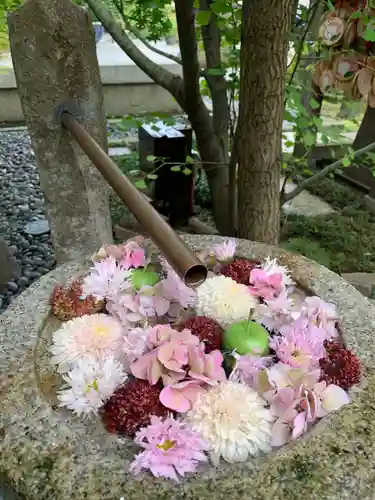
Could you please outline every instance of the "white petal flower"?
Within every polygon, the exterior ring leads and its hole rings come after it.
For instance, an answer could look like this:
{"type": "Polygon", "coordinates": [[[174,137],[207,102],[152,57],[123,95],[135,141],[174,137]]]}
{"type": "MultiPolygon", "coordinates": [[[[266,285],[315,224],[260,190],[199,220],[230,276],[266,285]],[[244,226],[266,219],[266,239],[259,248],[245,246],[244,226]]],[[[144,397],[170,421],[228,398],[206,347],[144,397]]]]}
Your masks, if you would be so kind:
{"type": "Polygon", "coordinates": [[[196,313],[200,316],[205,316],[215,320],[224,328],[232,324],[249,318],[251,311],[257,306],[258,302],[256,298],[250,294],[247,286],[237,283],[230,278],[220,275],[208,279],[201,285],[197,288],[196,313]]]}
{"type": "Polygon", "coordinates": [[[255,455],[261,451],[266,452],[270,451],[271,423],[274,419],[269,409],[264,408],[266,403],[259,397],[257,392],[249,387],[237,382],[228,381],[222,383],[199,395],[198,399],[191,410],[187,413],[187,418],[193,429],[199,432],[202,438],[210,445],[212,462],[217,465],[221,457],[230,463],[246,461],[249,455],[255,455]]]}
{"type": "Polygon", "coordinates": [[[215,245],[214,245],[212,250],[214,255],[218,261],[223,263],[226,262],[231,261],[234,257],[235,252],[237,244],[235,240],[231,239],[227,239],[229,240],[226,240],[222,243],[215,245]]]}
{"type": "Polygon", "coordinates": [[[266,258],[263,262],[261,266],[262,269],[269,275],[278,274],[282,274],[283,276],[283,286],[286,287],[294,285],[294,283],[290,276],[288,269],[284,266],[278,264],[277,260],[275,259],[266,258]]]}
{"type": "Polygon", "coordinates": [[[93,357],[99,361],[103,361],[112,354],[115,358],[119,359],[122,354],[121,350],[123,335],[123,329],[121,324],[115,319],[105,314],[94,314],[75,318],[62,324],[60,328],[53,333],[52,344],[50,350],[53,355],[52,359],[52,363],[58,365],[59,372],[64,372],[70,370],[78,360],[88,357],[93,357]]]}
{"type": "Polygon", "coordinates": [[[78,361],[75,367],[63,377],[68,387],[58,392],[58,398],[60,402],[60,406],[64,406],[71,410],[78,415],[87,416],[91,414],[97,414],[100,408],[108,398],[110,398],[117,388],[125,382],[127,376],[121,364],[112,357],[108,357],[104,362],[99,362],[93,358],[88,358],[78,361]]]}
{"type": "Polygon", "coordinates": [[[104,300],[102,299],[112,300],[120,293],[132,287],[130,279],[131,271],[127,270],[119,265],[113,257],[110,257],[95,263],[91,269],[89,275],[85,277],[82,289],[82,297],[84,298],[90,295],[94,296],[98,300],[104,300]]]}

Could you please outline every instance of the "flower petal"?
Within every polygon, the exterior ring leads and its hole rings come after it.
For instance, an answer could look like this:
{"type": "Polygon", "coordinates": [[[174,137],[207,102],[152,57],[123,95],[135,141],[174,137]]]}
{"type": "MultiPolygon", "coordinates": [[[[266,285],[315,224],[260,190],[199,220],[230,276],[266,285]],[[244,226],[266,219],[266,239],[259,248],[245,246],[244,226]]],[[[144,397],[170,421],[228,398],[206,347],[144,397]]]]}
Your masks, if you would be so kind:
{"type": "Polygon", "coordinates": [[[343,389],[338,386],[332,384],[328,385],[321,395],[322,401],[322,405],[325,411],[330,412],[338,410],[341,407],[350,403],[350,399],[347,393],[343,389]]]}

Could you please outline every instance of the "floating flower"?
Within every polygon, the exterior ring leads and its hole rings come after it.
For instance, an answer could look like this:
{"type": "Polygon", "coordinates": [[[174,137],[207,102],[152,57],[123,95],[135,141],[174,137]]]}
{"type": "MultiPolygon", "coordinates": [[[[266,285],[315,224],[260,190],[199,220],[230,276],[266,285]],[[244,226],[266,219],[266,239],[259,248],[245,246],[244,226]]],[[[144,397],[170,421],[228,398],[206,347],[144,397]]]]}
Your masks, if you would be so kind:
{"type": "Polygon", "coordinates": [[[124,243],[119,244],[115,245],[111,244],[112,245],[103,245],[91,258],[92,262],[100,261],[107,258],[107,257],[111,257],[118,261],[119,261],[125,257],[127,253],[128,245],[131,243],[135,243],[140,246],[142,245],[145,239],[143,236],[137,236],[128,240],[124,243]]]}
{"type": "Polygon", "coordinates": [[[240,284],[247,285],[247,287],[250,283],[250,274],[252,270],[258,266],[258,262],[246,259],[239,259],[239,258],[228,264],[220,266],[220,274],[233,279],[235,281],[240,284]]]}
{"type": "Polygon", "coordinates": [[[257,386],[259,374],[261,371],[273,364],[274,358],[271,356],[266,356],[260,357],[249,355],[249,354],[240,356],[236,353],[232,353],[232,356],[236,359],[235,365],[230,375],[229,380],[236,381],[242,383],[251,387],[257,390],[257,386]]]}
{"type": "Polygon", "coordinates": [[[263,401],[254,390],[242,384],[230,381],[222,383],[199,395],[198,399],[191,411],[187,414],[187,418],[194,430],[198,431],[204,440],[209,443],[211,460],[214,464],[218,464],[220,457],[230,463],[246,461],[249,455],[255,455],[261,451],[266,452],[270,450],[271,424],[273,418],[270,411],[266,409],[263,401]]]}
{"type": "Polygon", "coordinates": [[[218,262],[225,263],[229,262],[233,260],[237,245],[236,241],[232,239],[227,239],[223,243],[217,244],[213,246],[212,251],[218,262]]]}
{"type": "Polygon", "coordinates": [[[109,257],[99,262],[95,262],[93,267],[91,268],[90,273],[84,280],[82,290],[82,297],[93,296],[98,300],[104,300],[102,299],[112,300],[123,291],[127,290],[131,287],[131,283],[129,279],[131,272],[120,266],[113,257],[109,257]]]}
{"type": "Polygon", "coordinates": [[[307,318],[311,324],[316,326],[326,331],[326,338],[330,339],[338,335],[336,327],[336,323],[338,318],[334,304],[327,303],[318,297],[314,296],[312,297],[306,297],[302,304],[301,312],[301,316],[307,318]]]}
{"type": "Polygon", "coordinates": [[[85,315],[99,313],[104,307],[104,302],[90,295],[83,299],[82,296],[82,280],[74,280],[73,282],[66,286],[59,285],[54,288],[51,299],[51,306],[52,314],[62,321],[66,321],[78,317],[85,315]]]}
{"type": "Polygon", "coordinates": [[[327,353],[325,357],[318,361],[323,373],[322,380],[329,384],[334,384],[339,386],[344,389],[348,389],[354,385],[359,383],[361,378],[361,367],[359,359],[349,350],[339,343],[326,341],[324,345],[327,353]]]}
{"type": "Polygon", "coordinates": [[[326,381],[322,381],[317,384],[315,384],[313,389],[315,394],[319,398],[320,404],[318,413],[318,417],[322,418],[331,412],[339,410],[341,407],[350,403],[350,399],[348,394],[343,389],[336,385],[332,384],[327,385],[326,381]]]}
{"type": "Polygon", "coordinates": [[[288,297],[288,293],[284,290],[279,296],[272,300],[266,300],[264,304],[259,305],[256,310],[256,317],[262,325],[263,325],[271,332],[278,332],[283,327],[288,325],[294,321],[291,309],[294,301],[288,297]]]}
{"type": "Polygon", "coordinates": [[[249,288],[250,292],[255,296],[260,297],[268,301],[272,300],[276,298],[284,291],[283,278],[282,273],[268,275],[262,268],[256,268],[251,271],[250,276],[250,282],[251,286],[249,288]]]}
{"type": "Polygon", "coordinates": [[[170,265],[165,259],[163,262],[163,266],[167,273],[167,276],[165,280],[163,280],[163,286],[164,296],[172,302],[170,303],[176,303],[180,304],[181,308],[186,308],[193,305],[196,297],[196,293],[194,289],[187,287],[170,265]]]}
{"type": "Polygon", "coordinates": [[[124,383],[127,377],[121,364],[111,356],[103,362],[99,362],[93,358],[88,358],[79,360],[73,369],[63,376],[64,381],[70,387],[58,392],[58,398],[60,402],[60,406],[64,406],[71,410],[79,416],[87,416],[93,414],[97,414],[99,409],[120,385],[124,383]]]}
{"type": "Polygon", "coordinates": [[[103,361],[109,356],[113,356],[118,359],[121,354],[121,349],[123,334],[123,330],[122,326],[116,319],[104,314],[95,314],[73,319],[64,323],[58,330],[53,333],[52,339],[53,343],[50,349],[53,355],[52,363],[58,365],[59,371],[62,372],[67,371],[73,367],[76,362],[83,358],[92,357],[99,361],[103,361]]]}
{"type": "Polygon", "coordinates": [[[152,349],[156,347],[159,347],[166,342],[169,341],[176,331],[168,324],[158,324],[149,328],[148,331],[147,343],[149,348],[152,349]]]}
{"type": "Polygon", "coordinates": [[[205,347],[206,354],[214,350],[220,350],[221,346],[221,342],[223,331],[219,324],[212,319],[201,316],[196,316],[188,319],[183,325],[184,328],[191,330],[192,334],[198,337],[201,342],[204,342],[206,349],[205,347]]]}
{"type": "Polygon", "coordinates": [[[120,261],[120,264],[123,268],[128,269],[133,268],[137,268],[145,266],[146,262],[145,250],[139,245],[137,241],[130,240],[123,246],[124,254],[120,261]]]}
{"type": "Polygon", "coordinates": [[[130,467],[130,471],[137,475],[143,470],[149,470],[154,476],[168,478],[178,481],[178,475],[183,476],[187,473],[195,472],[199,462],[206,462],[207,458],[204,452],[208,450],[208,444],[201,438],[199,434],[190,428],[187,423],[175,420],[172,415],[163,420],[157,417],[151,417],[151,422],[149,426],[138,431],[135,438],[135,443],[144,448],[144,451],[137,455],[130,467]]]}
{"type": "Polygon", "coordinates": [[[138,380],[130,380],[127,384],[117,390],[104,405],[102,411],[102,419],[106,427],[109,432],[115,432],[133,437],[140,428],[146,426],[150,423],[152,414],[159,417],[166,417],[170,411],[162,405],[159,399],[160,393],[162,388],[160,384],[152,386],[146,381],[138,380]]]}
{"type": "Polygon", "coordinates": [[[278,264],[276,259],[266,258],[264,262],[262,263],[261,267],[265,272],[268,276],[277,275],[282,275],[282,284],[284,288],[286,288],[294,285],[294,283],[290,276],[288,269],[284,266],[278,264]]]}
{"type": "Polygon", "coordinates": [[[106,310],[122,324],[124,328],[130,328],[136,324],[145,321],[146,318],[145,315],[140,312],[140,306],[138,301],[136,297],[131,293],[123,293],[115,296],[111,300],[107,301],[106,306],[106,310]]]}
{"type": "Polygon", "coordinates": [[[224,328],[232,324],[249,318],[252,310],[256,308],[257,302],[255,298],[251,296],[246,286],[237,283],[233,280],[224,276],[215,276],[206,280],[197,290],[197,294],[196,311],[198,316],[205,316],[214,320],[224,328]]]}
{"type": "Polygon", "coordinates": [[[144,328],[139,327],[137,328],[131,328],[125,331],[123,338],[122,351],[125,356],[126,366],[128,371],[130,371],[130,364],[142,355],[144,354],[147,349],[148,343],[148,330],[144,328]]]}
{"type": "Polygon", "coordinates": [[[315,326],[310,326],[306,320],[301,317],[290,326],[281,329],[282,336],[275,336],[270,339],[270,347],[275,350],[276,354],[281,361],[293,367],[305,367],[309,369],[319,366],[319,359],[325,356],[324,340],[325,332],[321,329],[315,326]]]}
{"type": "Polygon", "coordinates": [[[162,392],[160,398],[163,404],[174,411],[185,412],[189,409],[201,386],[214,385],[219,381],[227,379],[222,367],[223,357],[220,351],[213,351],[206,355],[204,343],[200,343],[198,338],[191,334],[190,330],[186,329],[180,332],[176,331],[166,333],[170,338],[158,347],[138,358],[130,367],[132,374],[139,379],[147,380],[152,385],[156,384],[161,377],[165,388],[162,392]]]}

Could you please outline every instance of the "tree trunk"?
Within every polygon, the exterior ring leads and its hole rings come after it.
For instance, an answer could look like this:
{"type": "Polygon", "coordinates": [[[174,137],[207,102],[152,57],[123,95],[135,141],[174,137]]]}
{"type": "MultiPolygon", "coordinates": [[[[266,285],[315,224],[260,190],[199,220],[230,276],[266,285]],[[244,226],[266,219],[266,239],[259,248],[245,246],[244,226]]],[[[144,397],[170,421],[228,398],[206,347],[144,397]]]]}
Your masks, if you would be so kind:
{"type": "Polygon", "coordinates": [[[279,244],[280,212],[279,194],[280,190],[281,150],[282,128],[284,105],[285,70],[287,61],[287,34],[290,28],[294,0],[243,0],[243,13],[241,51],[241,72],[238,157],[239,161],[238,185],[239,237],[271,244],[279,244]]]}
{"type": "Polygon", "coordinates": [[[198,147],[208,181],[213,205],[214,218],[217,228],[222,236],[230,233],[230,226],[228,210],[228,169],[226,152],[219,138],[215,133],[212,119],[202,98],[199,82],[200,72],[193,6],[193,0],[175,0],[175,6],[180,48],[181,57],[183,64],[185,99],[184,108],[195,133],[198,147]]]}

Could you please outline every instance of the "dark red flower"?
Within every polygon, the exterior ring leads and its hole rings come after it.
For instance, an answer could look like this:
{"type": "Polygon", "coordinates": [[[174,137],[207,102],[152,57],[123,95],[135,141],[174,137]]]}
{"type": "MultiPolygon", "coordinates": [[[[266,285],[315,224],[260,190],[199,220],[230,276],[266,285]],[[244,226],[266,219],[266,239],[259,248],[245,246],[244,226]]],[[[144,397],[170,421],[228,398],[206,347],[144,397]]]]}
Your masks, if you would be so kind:
{"type": "Polygon", "coordinates": [[[197,316],[188,319],[182,326],[184,328],[190,329],[193,335],[197,336],[200,340],[205,343],[206,347],[205,352],[208,353],[214,350],[220,350],[221,346],[221,342],[223,331],[221,327],[213,320],[209,318],[201,316],[197,316]]]}
{"type": "Polygon", "coordinates": [[[250,285],[250,272],[260,264],[256,261],[244,259],[234,259],[231,263],[223,265],[220,270],[220,274],[231,278],[238,283],[246,285],[250,285]]]}
{"type": "Polygon", "coordinates": [[[158,384],[151,386],[149,382],[137,379],[133,379],[116,391],[103,407],[102,412],[102,419],[108,431],[114,433],[125,434],[131,437],[142,427],[147,426],[150,422],[152,414],[161,417],[166,417],[171,411],[163,406],[159,399],[160,393],[162,389],[162,385],[158,384]]]}
{"type": "Polygon", "coordinates": [[[78,280],[74,280],[68,286],[57,285],[54,289],[52,293],[51,299],[52,313],[62,321],[65,321],[88,314],[92,314],[100,312],[104,307],[104,302],[96,300],[92,295],[84,299],[81,299],[82,293],[82,279],[78,280]]]}
{"type": "Polygon", "coordinates": [[[323,380],[328,384],[334,384],[339,386],[344,389],[348,389],[352,386],[359,383],[361,378],[361,367],[359,359],[349,350],[339,343],[334,341],[325,341],[324,345],[328,355],[318,361],[323,372],[321,380],[323,380]]]}

